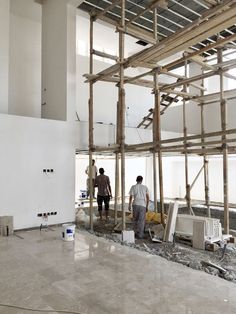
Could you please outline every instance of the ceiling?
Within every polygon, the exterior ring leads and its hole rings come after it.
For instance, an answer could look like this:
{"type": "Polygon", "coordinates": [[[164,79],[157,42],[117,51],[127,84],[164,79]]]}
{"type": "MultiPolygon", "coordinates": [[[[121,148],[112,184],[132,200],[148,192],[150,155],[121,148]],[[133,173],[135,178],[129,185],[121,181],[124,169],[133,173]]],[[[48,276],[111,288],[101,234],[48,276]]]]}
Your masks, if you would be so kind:
{"type": "MultiPolygon", "coordinates": [[[[204,12],[218,2],[213,0],[170,0],[166,1],[168,6],[164,9],[160,7],[157,7],[157,30],[158,40],[160,41],[185,27],[192,22],[202,16],[204,12]]],[[[126,22],[132,19],[150,5],[154,1],[146,0],[126,0],[126,22]]],[[[89,13],[94,12],[101,12],[113,2],[110,0],[85,0],[78,8],[89,13]]],[[[150,9],[142,15],[134,20],[132,24],[133,25],[152,34],[153,30],[153,11],[150,9]]],[[[120,18],[120,13],[121,9],[119,3],[107,12],[104,16],[117,24],[120,18]]],[[[214,35],[191,47],[192,49],[197,50],[207,45],[207,44],[215,42],[217,35],[214,35]]],[[[236,26],[232,25],[231,27],[222,31],[218,36],[222,37],[227,37],[232,34],[236,33],[236,26]]],[[[215,53],[217,49],[212,49],[204,52],[203,56],[207,57],[215,53]]],[[[231,43],[236,46],[236,41],[231,43]]]]}

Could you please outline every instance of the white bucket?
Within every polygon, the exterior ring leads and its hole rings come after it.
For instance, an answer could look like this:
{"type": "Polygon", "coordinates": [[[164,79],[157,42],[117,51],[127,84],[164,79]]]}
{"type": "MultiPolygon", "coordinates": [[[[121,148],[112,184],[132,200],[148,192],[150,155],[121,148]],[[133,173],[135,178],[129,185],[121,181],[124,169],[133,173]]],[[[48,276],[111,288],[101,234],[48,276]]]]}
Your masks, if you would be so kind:
{"type": "Polygon", "coordinates": [[[75,237],[75,225],[69,224],[64,224],[62,225],[63,229],[62,234],[62,239],[65,241],[73,241],[75,237]]]}

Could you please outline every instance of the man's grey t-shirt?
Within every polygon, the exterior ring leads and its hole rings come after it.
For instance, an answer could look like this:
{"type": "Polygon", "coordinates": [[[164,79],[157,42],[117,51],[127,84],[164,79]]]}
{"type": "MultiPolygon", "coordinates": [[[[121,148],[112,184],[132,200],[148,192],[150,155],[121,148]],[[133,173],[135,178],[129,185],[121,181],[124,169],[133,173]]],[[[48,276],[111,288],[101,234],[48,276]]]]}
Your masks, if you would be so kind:
{"type": "Polygon", "coordinates": [[[146,194],[149,193],[147,186],[146,186],[142,184],[137,183],[137,184],[132,186],[130,190],[129,194],[134,197],[133,203],[131,204],[136,205],[147,207],[146,206],[146,194]]]}
{"type": "Polygon", "coordinates": [[[110,181],[108,176],[104,175],[100,175],[96,177],[95,182],[95,186],[96,184],[98,188],[98,192],[97,194],[101,196],[108,196],[109,194],[108,186],[110,185],[110,181]]]}

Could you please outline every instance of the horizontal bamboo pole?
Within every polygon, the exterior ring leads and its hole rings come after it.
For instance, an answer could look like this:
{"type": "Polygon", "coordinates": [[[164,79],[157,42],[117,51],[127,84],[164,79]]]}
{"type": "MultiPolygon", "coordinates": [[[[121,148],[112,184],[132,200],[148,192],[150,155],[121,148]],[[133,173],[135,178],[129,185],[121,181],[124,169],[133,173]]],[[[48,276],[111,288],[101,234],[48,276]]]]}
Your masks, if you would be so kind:
{"type": "MultiPolygon", "coordinates": [[[[202,96],[197,96],[192,98],[191,100],[193,101],[200,102],[199,106],[200,105],[205,105],[205,102],[212,101],[219,101],[220,99],[220,92],[215,93],[209,94],[202,96]]],[[[228,90],[224,92],[224,99],[228,99],[231,98],[236,97],[236,89],[231,89],[233,90],[228,90]]]]}
{"type": "MultiPolygon", "coordinates": [[[[133,150],[140,149],[144,148],[148,150],[152,148],[152,142],[148,142],[146,143],[127,145],[127,150],[133,150]]],[[[204,137],[212,137],[221,136],[224,134],[236,134],[236,129],[228,129],[230,130],[223,131],[219,131],[207,133],[204,134],[204,137]]],[[[161,145],[171,143],[180,142],[184,141],[185,138],[183,137],[179,137],[177,138],[173,138],[162,140],[159,144],[161,145]]],[[[186,137],[186,139],[187,141],[201,139],[202,135],[200,134],[196,135],[191,135],[186,137]]]]}
{"type": "Polygon", "coordinates": [[[235,67],[236,67],[236,64],[232,64],[234,65],[227,66],[221,69],[217,69],[212,71],[210,71],[206,73],[198,75],[188,78],[182,80],[175,83],[171,84],[164,85],[161,89],[161,91],[165,91],[166,89],[173,88],[184,85],[184,84],[188,84],[195,81],[201,80],[205,78],[207,78],[211,76],[226,72],[231,69],[235,67]]]}
{"type": "Polygon", "coordinates": [[[100,57],[106,58],[117,61],[118,59],[118,57],[107,53],[103,52],[93,49],[92,53],[95,55],[99,56],[100,57]]]}

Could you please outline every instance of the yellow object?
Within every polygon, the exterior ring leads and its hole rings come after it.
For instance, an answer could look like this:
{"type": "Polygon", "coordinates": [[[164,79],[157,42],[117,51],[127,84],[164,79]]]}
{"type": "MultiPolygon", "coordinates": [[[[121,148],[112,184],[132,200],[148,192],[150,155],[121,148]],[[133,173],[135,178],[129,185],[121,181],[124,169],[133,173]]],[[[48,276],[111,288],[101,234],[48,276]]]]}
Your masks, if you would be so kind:
{"type": "Polygon", "coordinates": [[[156,213],[151,211],[148,211],[146,214],[146,222],[152,222],[159,223],[160,225],[161,221],[161,215],[160,213],[156,213]]]}
{"type": "MultiPolygon", "coordinates": [[[[158,224],[161,224],[161,215],[160,213],[156,213],[152,211],[148,211],[146,214],[146,222],[154,222],[158,224]]],[[[128,217],[132,219],[133,217],[132,212],[128,217]]],[[[167,215],[164,215],[164,221],[166,221],[167,215]]]]}

